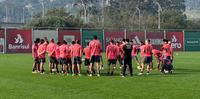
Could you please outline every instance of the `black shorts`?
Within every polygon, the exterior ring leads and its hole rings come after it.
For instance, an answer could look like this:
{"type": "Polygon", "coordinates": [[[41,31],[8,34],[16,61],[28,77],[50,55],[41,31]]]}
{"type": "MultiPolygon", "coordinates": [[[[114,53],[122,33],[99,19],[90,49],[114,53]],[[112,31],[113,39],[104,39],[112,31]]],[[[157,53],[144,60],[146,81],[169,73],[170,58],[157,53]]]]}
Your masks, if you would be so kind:
{"type": "Polygon", "coordinates": [[[90,59],[85,59],[85,66],[89,66],[90,64],[90,59]]]}
{"type": "Polygon", "coordinates": [[[111,65],[115,65],[116,64],[116,60],[114,59],[109,59],[108,62],[109,67],[111,65]]]}
{"type": "Polygon", "coordinates": [[[90,60],[91,63],[95,63],[95,62],[99,63],[100,61],[100,56],[98,55],[93,55],[90,60]]]}
{"type": "Polygon", "coordinates": [[[57,61],[55,57],[49,57],[50,63],[56,63],[56,61],[57,61]]]}
{"type": "Polygon", "coordinates": [[[72,65],[72,61],[71,58],[66,58],[66,60],[65,64],[68,65],[72,65]]]}
{"type": "Polygon", "coordinates": [[[34,63],[39,63],[39,58],[37,57],[34,58],[34,63]]]}
{"type": "Polygon", "coordinates": [[[147,56],[143,57],[142,58],[142,63],[146,64],[150,64],[151,60],[151,57],[150,56],[146,57],[147,56]]]}
{"type": "Polygon", "coordinates": [[[59,58],[59,63],[62,65],[66,64],[66,58],[59,58]]]}
{"type": "Polygon", "coordinates": [[[56,64],[60,64],[60,60],[59,59],[61,58],[56,58],[56,64]]]}
{"type": "Polygon", "coordinates": [[[72,62],[72,64],[81,64],[81,57],[73,57],[72,62]]]}
{"type": "Polygon", "coordinates": [[[45,63],[46,61],[46,59],[44,58],[39,58],[39,62],[41,63],[45,63]]]}

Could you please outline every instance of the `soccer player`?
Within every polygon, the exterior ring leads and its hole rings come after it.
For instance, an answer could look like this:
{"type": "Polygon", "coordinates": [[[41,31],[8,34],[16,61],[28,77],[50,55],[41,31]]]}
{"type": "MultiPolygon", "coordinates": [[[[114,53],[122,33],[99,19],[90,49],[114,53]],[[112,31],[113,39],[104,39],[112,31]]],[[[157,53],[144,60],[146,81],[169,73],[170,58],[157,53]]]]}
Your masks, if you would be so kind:
{"type": "Polygon", "coordinates": [[[129,68],[130,76],[133,76],[132,60],[131,51],[132,53],[132,45],[130,43],[129,39],[126,39],[126,41],[124,45],[123,44],[124,58],[124,64],[122,73],[122,77],[125,77],[126,73],[125,74],[126,71],[127,66],[129,68]]]}
{"type": "MultiPolygon", "coordinates": [[[[172,52],[171,51],[172,51],[172,49],[171,46],[168,44],[168,40],[165,39],[163,40],[164,43],[162,47],[163,59],[167,59],[167,60],[173,60],[172,52]]],[[[162,66],[161,72],[164,72],[164,66],[162,66]]],[[[165,63],[162,63],[165,64],[165,63]]],[[[164,62],[165,62],[165,61],[164,62]]]]}
{"type": "Polygon", "coordinates": [[[141,51],[142,54],[143,52],[144,56],[142,59],[142,63],[141,67],[142,65],[141,72],[140,71],[139,75],[142,75],[144,71],[144,66],[147,65],[147,73],[145,74],[149,75],[150,71],[151,56],[152,52],[152,47],[150,43],[150,40],[146,40],[145,43],[145,44],[146,45],[142,46],[141,51]]]}
{"type": "Polygon", "coordinates": [[[90,61],[90,52],[89,43],[88,41],[87,45],[83,50],[83,52],[85,56],[85,66],[87,66],[87,72],[89,75],[89,71],[90,61]]]}
{"type": "Polygon", "coordinates": [[[39,67],[39,60],[37,51],[38,49],[38,44],[40,41],[40,40],[38,37],[34,42],[34,44],[32,46],[32,56],[34,60],[34,61],[32,69],[32,73],[36,73],[40,70],[39,67]]]}
{"type": "Polygon", "coordinates": [[[116,45],[115,45],[113,40],[111,40],[110,43],[106,48],[106,57],[108,61],[108,73],[107,74],[112,76],[114,73],[116,62],[117,55],[116,51],[117,53],[117,49],[116,45]]]}
{"type": "Polygon", "coordinates": [[[97,36],[94,36],[94,39],[89,43],[90,51],[91,49],[91,54],[90,61],[91,59],[90,67],[90,71],[88,72],[90,72],[89,76],[92,76],[92,69],[94,64],[96,63],[96,66],[97,76],[100,76],[100,58],[101,48],[101,44],[99,40],[98,41],[97,36]]]}
{"type": "Polygon", "coordinates": [[[56,70],[54,69],[56,64],[56,51],[55,53],[56,49],[56,44],[54,43],[54,39],[51,39],[50,42],[47,47],[47,50],[50,62],[49,60],[49,69],[51,74],[53,69],[54,72],[56,70]]]}
{"type": "Polygon", "coordinates": [[[123,49],[122,48],[120,45],[121,45],[119,41],[116,42],[116,46],[117,52],[116,50],[117,58],[118,63],[119,61],[120,69],[121,69],[123,65],[122,60],[123,49]]]}
{"type": "Polygon", "coordinates": [[[135,58],[136,60],[137,65],[141,67],[137,56],[138,51],[138,47],[133,41],[132,44],[132,52],[131,53],[133,61],[135,58]]]}
{"type": "Polygon", "coordinates": [[[64,73],[62,74],[66,73],[65,69],[66,63],[66,50],[68,46],[67,47],[67,42],[64,40],[63,39],[62,45],[59,46],[60,57],[59,55],[60,59],[61,69],[61,73],[64,73]]]}
{"type": "Polygon", "coordinates": [[[162,52],[158,50],[154,49],[153,48],[152,52],[156,60],[157,64],[157,69],[160,70],[160,67],[162,60],[161,61],[162,56],[162,52]]]}
{"type": "Polygon", "coordinates": [[[143,63],[144,65],[145,52],[145,43],[143,42],[141,42],[139,50],[140,50],[140,56],[141,64],[138,69],[140,69],[141,71],[142,67],[143,63]]]}
{"type": "Polygon", "coordinates": [[[55,53],[56,55],[56,65],[55,63],[57,73],[59,73],[58,65],[60,64],[60,53],[59,46],[62,44],[59,42],[57,42],[55,53]]]}
{"type": "Polygon", "coordinates": [[[77,66],[77,71],[79,76],[81,76],[80,71],[81,62],[82,52],[82,48],[78,39],[76,42],[76,45],[75,43],[72,47],[71,45],[71,49],[72,63],[72,76],[74,76],[75,72],[75,66],[77,66]]]}
{"type": "Polygon", "coordinates": [[[173,49],[171,45],[171,41],[168,41],[169,46],[170,44],[171,54],[171,62],[173,62],[173,57],[174,59],[173,54],[173,49]]]}
{"type": "MultiPolygon", "coordinates": [[[[66,67],[67,68],[65,68],[68,74],[71,73],[72,73],[72,59],[71,52],[71,48],[75,43],[73,40],[72,45],[67,45],[66,48],[66,65],[65,63],[66,67]]],[[[67,43],[66,42],[66,44],[67,44],[67,43]]]]}
{"type": "Polygon", "coordinates": [[[43,74],[44,74],[44,70],[45,72],[44,68],[44,64],[46,61],[45,55],[47,46],[47,42],[44,41],[44,39],[41,39],[40,42],[38,49],[38,54],[40,65],[40,73],[43,74]]]}

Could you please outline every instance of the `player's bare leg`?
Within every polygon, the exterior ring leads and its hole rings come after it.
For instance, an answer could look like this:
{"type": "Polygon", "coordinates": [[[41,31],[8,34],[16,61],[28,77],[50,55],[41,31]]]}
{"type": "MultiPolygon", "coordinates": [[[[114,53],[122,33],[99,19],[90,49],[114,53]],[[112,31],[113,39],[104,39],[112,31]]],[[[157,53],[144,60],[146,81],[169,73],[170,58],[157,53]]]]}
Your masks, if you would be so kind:
{"type": "Polygon", "coordinates": [[[39,73],[44,74],[44,63],[40,63],[40,68],[41,72],[39,73]]]}
{"type": "Polygon", "coordinates": [[[80,71],[80,64],[77,64],[77,67],[78,75],[81,76],[80,71]]]}
{"type": "Polygon", "coordinates": [[[76,75],[75,74],[75,66],[76,65],[72,64],[72,76],[76,75]]]}
{"type": "Polygon", "coordinates": [[[149,75],[151,68],[151,63],[147,64],[147,75],[149,75]]]}
{"type": "Polygon", "coordinates": [[[36,67],[37,69],[38,74],[41,70],[40,69],[40,63],[37,63],[36,67]]]}
{"type": "Polygon", "coordinates": [[[96,66],[97,76],[100,76],[100,65],[97,61],[96,66]]]}
{"type": "Polygon", "coordinates": [[[112,77],[114,75],[115,67],[117,65],[113,64],[112,63],[111,75],[112,77]]]}
{"type": "Polygon", "coordinates": [[[90,63],[89,68],[89,75],[87,76],[92,76],[93,63],[90,63]]]}
{"type": "Polygon", "coordinates": [[[141,65],[137,56],[135,56],[136,62],[137,65],[140,66],[141,69],[141,65]]]}
{"type": "Polygon", "coordinates": [[[144,71],[144,65],[146,64],[142,63],[141,65],[141,69],[139,75],[142,75],[144,71]]]}
{"type": "Polygon", "coordinates": [[[33,65],[32,69],[32,73],[36,73],[37,67],[37,63],[34,62],[33,65]]]}
{"type": "Polygon", "coordinates": [[[58,63],[56,63],[55,66],[57,73],[58,74],[59,74],[58,63]]]}

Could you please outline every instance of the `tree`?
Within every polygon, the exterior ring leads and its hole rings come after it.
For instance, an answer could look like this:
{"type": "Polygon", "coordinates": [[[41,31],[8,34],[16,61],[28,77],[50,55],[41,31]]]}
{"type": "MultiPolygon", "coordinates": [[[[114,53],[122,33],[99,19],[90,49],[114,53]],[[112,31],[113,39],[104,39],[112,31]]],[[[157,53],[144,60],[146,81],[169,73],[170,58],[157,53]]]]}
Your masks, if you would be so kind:
{"type": "MultiPolygon", "coordinates": [[[[45,17],[41,18],[40,16],[38,17],[39,16],[35,16],[36,19],[27,24],[28,27],[79,27],[83,26],[83,24],[82,20],[72,15],[70,15],[70,13],[65,12],[65,9],[63,8],[56,8],[54,9],[48,10],[46,14],[45,13],[45,17]]],[[[40,15],[39,13],[38,15],[40,15]]]]}

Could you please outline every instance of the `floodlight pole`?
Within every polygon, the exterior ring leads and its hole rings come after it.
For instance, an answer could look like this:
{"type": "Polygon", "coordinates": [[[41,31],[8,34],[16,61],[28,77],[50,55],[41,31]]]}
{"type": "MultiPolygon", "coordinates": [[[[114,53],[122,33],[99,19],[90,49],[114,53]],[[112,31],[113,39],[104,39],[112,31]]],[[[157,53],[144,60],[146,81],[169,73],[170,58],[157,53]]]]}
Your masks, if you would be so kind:
{"type": "Polygon", "coordinates": [[[160,3],[155,0],[154,1],[154,2],[157,6],[158,4],[158,29],[162,28],[161,27],[161,14],[162,8],[160,4],[160,3]]]}
{"type": "Polygon", "coordinates": [[[101,4],[102,2],[102,27],[104,27],[104,20],[105,22],[104,15],[104,0],[102,0],[101,4]]]}
{"type": "Polygon", "coordinates": [[[87,12],[86,5],[85,5],[83,0],[81,0],[81,3],[83,4],[81,4],[83,8],[84,12],[84,23],[87,23],[87,12]]]}
{"type": "Polygon", "coordinates": [[[139,17],[139,31],[141,26],[141,22],[140,15],[141,17],[141,12],[139,8],[140,7],[136,7],[136,11],[137,10],[139,14],[138,19],[139,17]]]}

